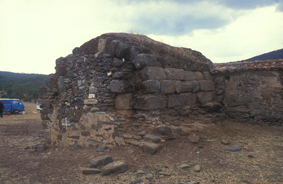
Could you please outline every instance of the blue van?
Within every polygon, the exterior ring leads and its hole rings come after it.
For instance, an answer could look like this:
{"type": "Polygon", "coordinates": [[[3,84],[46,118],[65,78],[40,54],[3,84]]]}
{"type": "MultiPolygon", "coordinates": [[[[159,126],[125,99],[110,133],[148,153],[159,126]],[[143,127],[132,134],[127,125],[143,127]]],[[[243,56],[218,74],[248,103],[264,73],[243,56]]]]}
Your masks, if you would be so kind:
{"type": "Polygon", "coordinates": [[[0,102],[1,100],[5,108],[4,111],[7,114],[11,113],[15,114],[18,114],[20,112],[25,112],[24,109],[25,107],[23,103],[18,99],[1,99],[0,97],[0,102]]]}

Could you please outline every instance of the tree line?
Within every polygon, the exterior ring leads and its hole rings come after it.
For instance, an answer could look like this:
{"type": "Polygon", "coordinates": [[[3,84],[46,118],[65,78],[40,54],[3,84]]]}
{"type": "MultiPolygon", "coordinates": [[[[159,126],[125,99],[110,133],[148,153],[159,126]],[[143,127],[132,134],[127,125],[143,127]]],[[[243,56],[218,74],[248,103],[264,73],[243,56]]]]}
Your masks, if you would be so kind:
{"type": "Polygon", "coordinates": [[[3,98],[15,98],[20,99],[24,101],[28,101],[37,100],[38,96],[39,88],[40,86],[45,85],[49,77],[48,75],[34,74],[26,74],[20,73],[4,72],[0,71],[0,97],[3,98]]]}

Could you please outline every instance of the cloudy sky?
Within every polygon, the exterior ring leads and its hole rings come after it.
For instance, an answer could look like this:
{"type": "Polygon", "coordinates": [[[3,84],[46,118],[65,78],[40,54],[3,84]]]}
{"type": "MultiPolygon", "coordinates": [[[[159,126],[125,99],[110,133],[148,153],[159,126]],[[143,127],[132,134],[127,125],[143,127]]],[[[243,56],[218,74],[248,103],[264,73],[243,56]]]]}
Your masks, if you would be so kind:
{"type": "Polygon", "coordinates": [[[201,52],[213,62],[228,62],[246,59],[264,53],[283,48],[283,0],[0,0],[0,71],[7,71],[25,73],[34,73],[47,74],[54,73],[55,59],[70,54],[74,48],[95,37],[108,32],[126,32],[144,34],[154,39],[171,45],[190,48],[201,52]]]}

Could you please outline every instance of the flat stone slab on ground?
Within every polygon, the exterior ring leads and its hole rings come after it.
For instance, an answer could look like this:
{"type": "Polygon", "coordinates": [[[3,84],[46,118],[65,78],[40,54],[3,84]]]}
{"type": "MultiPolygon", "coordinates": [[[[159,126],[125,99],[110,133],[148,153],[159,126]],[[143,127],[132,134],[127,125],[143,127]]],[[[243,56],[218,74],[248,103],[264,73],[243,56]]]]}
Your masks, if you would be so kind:
{"type": "Polygon", "coordinates": [[[225,149],[228,151],[232,151],[233,152],[239,151],[243,148],[240,147],[242,146],[234,145],[225,149]]]}
{"type": "Polygon", "coordinates": [[[149,140],[155,143],[158,143],[162,140],[158,137],[153,135],[146,135],[143,137],[145,140],[149,140]]]}
{"type": "Polygon", "coordinates": [[[95,168],[99,166],[103,166],[108,164],[112,162],[113,162],[112,156],[110,155],[102,155],[104,156],[99,156],[91,160],[90,167],[91,168],[95,168]]]}
{"type": "Polygon", "coordinates": [[[86,168],[84,169],[83,170],[83,174],[88,175],[101,173],[101,170],[96,168],[86,168]]]}
{"type": "Polygon", "coordinates": [[[149,153],[147,154],[152,154],[152,155],[154,154],[161,149],[161,144],[152,143],[150,142],[146,142],[145,144],[144,142],[143,148],[144,152],[149,153]]]}
{"type": "Polygon", "coordinates": [[[137,146],[138,146],[140,142],[134,139],[127,139],[126,142],[127,144],[131,144],[137,146]]]}
{"type": "Polygon", "coordinates": [[[128,169],[128,164],[124,161],[117,161],[110,163],[103,167],[102,170],[102,175],[105,176],[110,174],[114,174],[126,172],[128,169]]]}

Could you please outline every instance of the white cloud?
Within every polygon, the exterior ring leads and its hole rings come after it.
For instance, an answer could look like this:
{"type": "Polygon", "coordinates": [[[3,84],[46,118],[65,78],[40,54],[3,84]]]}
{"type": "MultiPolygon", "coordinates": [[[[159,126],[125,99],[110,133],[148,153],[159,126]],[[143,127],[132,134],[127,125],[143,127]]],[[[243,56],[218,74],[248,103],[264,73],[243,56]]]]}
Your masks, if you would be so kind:
{"type": "Polygon", "coordinates": [[[7,71],[31,73],[53,73],[56,59],[71,53],[72,49],[95,37],[108,32],[127,32],[131,31],[143,34],[147,34],[151,37],[172,45],[191,48],[201,52],[214,62],[223,62],[243,59],[266,52],[282,48],[283,44],[282,36],[283,28],[283,13],[277,10],[280,4],[253,9],[236,10],[222,3],[214,4],[209,1],[172,1],[116,1],[110,0],[98,1],[86,0],[82,1],[72,0],[50,0],[46,1],[30,0],[12,0],[6,1],[0,0],[0,63],[1,71],[7,71]]]}

